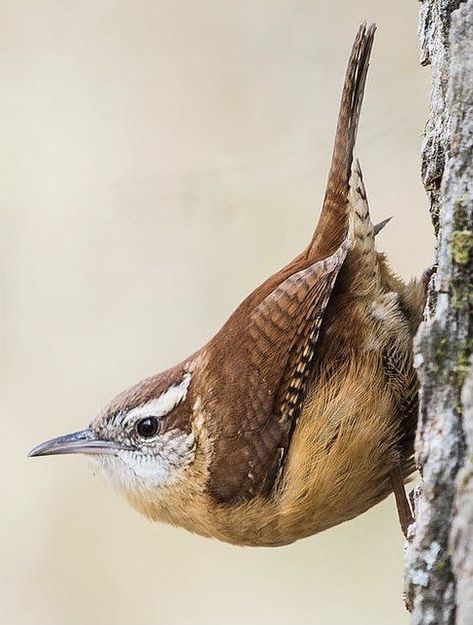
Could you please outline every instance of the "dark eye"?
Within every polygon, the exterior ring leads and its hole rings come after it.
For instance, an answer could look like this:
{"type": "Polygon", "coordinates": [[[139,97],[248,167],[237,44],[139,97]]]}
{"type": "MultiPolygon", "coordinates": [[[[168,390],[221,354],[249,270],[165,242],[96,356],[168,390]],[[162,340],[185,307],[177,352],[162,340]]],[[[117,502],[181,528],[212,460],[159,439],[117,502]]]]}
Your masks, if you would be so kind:
{"type": "Polygon", "coordinates": [[[160,427],[160,423],[156,417],[147,417],[138,421],[136,427],[138,435],[143,438],[150,438],[154,436],[158,433],[160,427]]]}

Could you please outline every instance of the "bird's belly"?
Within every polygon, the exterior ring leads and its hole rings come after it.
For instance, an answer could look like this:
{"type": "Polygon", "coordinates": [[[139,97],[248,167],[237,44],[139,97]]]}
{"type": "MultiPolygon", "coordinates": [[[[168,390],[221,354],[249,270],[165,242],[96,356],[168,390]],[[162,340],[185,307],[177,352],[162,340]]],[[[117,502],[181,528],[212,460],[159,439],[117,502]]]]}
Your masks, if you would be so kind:
{"type": "Polygon", "coordinates": [[[395,401],[387,388],[382,371],[375,360],[361,365],[353,363],[348,366],[357,370],[343,370],[331,380],[331,384],[317,384],[303,410],[293,435],[282,478],[270,498],[258,497],[237,507],[219,507],[214,510],[215,525],[212,534],[220,539],[239,544],[270,546],[283,545],[326,529],[359,515],[389,495],[391,491],[390,472],[399,460],[399,442],[402,424],[395,401]]]}

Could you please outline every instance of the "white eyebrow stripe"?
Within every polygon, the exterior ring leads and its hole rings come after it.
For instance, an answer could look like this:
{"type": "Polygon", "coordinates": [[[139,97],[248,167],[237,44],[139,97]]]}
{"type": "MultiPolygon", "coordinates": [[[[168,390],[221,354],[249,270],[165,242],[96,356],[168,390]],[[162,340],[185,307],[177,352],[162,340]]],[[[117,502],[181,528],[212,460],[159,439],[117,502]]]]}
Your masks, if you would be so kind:
{"type": "Polygon", "coordinates": [[[122,421],[122,425],[126,425],[130,421],[149,416],[161,417],[167,414],[185,400],[192,377],[190,373],[185,373],[179,384],[171,386],[157,398],[150,401],[142,405],[132,409],[125,415],[122,421]]]}

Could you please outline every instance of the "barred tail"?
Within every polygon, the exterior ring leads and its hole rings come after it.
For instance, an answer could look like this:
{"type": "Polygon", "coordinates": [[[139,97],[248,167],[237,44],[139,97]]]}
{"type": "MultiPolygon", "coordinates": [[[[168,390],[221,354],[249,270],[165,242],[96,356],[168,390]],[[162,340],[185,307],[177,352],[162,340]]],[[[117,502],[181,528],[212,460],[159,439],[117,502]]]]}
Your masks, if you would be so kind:
{"type": "Polygon", "coordinates": [[[348,229],[348,204],[349,186],[352,168],[353,154],[370,55],[376,28],[374,24],[368,25],[363,22],[358,31],[352,49],[348,65],[343,89],[328,181],[321,214],[313,237],[306,251],[307,256],[325,257],[331,255],[339,246],[347,235],[348,229]]]}

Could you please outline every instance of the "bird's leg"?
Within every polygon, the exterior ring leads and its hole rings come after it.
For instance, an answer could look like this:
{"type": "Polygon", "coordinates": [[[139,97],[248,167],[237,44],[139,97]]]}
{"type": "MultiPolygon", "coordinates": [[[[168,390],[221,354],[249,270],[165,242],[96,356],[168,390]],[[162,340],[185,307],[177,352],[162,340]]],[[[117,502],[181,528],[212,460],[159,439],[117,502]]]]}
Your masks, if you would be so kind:
{"type": "Polygon", "coordinates": [[[390,472],[390,478],[396,502],[400,524],[404,535],[407,540],[408,529],[414,520],[410,505],[406,495],[401,469],[399,464],[396,464],[394,468],[390,472]]]}

